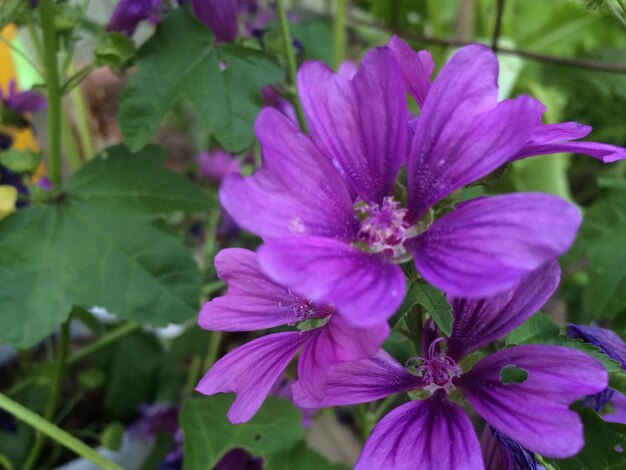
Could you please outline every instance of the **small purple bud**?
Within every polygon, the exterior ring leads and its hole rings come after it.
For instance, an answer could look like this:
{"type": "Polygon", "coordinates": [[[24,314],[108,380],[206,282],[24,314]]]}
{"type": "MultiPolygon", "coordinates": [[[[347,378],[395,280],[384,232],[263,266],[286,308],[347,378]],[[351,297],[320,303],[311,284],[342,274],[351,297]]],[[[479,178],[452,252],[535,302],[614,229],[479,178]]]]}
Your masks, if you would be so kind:
{"type": "Polygon", "coordinates": [[[160,20],[159,10],[163,0],[120,0],[113,13],[106,31],[113,32],[118,32],[123,33],[129,36],[133,35],[139,23],[146,20],[154,24],[158,23],[160,20]]]}
{"type": "Polygon", "coordinates": [[[238,29],[237,14],[237,0],[192,0],[192,9],[197,18],[213,31],[218,42],[234,42],[237,36],[238,29]]]}

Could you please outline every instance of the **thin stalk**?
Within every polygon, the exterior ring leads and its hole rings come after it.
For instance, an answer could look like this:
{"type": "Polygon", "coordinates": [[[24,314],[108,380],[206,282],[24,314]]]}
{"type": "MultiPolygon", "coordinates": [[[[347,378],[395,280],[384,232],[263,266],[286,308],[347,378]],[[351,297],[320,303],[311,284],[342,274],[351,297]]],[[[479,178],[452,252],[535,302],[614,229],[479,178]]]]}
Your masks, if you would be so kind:
{"type": "Polygon", "coordinates": [[[348,0],[337,0],[336,9],[333,22],[333,32],[332,36],[333,46],[333,66],[336,71],[346,56],[346,46],[347,42],[346,37],[346,16],[348,0]]]}
{"type": "Polygon", "coordinates": [[[617,0],[618,2],[618,3],[625,14],[626,14],[626,0],[617,0]]]}
{"type": "Polygon", "coordinates": [[[0,407],[20,420],[31,426],[80,456],[90,461],[104,470],[123,470],[118,465],[103,456],[73,436],[37,414],[11,399],[5,395],[0,393],[0,407]]]}
{"type": "MultiPolygon", "coordinates": [[[[88,160],[92,159],[94,154],[94,148],[92,140],[91,131],[89,127],[89,115],[83,92],[79,85],[71,90],[70,95],[71,100],[74,106],[77,132],[79,136],[84,158],[88,160]]],[[[74,71],[74,63],[69,71],[74,71]]],[[[91,72],[91,65],[89,69],[91,72]]]]}
{"type": "MultiPolygon", "coordinates": [[[[62,324],[57,345],[57,353],[54,376],[44,415],[44,419],[49,422],[54,420],[53,419],[58,406],[61,393],[62,383],[66,372],[69,347],[69,319],[62,324]]],[[[34,468],[37,463],[45,442],[45,437],[42,432],[38,432],[35,437],[35,441],[24,465],[24,470],[30,470],[34,468]]]]}
{"type": "Polygon", "coordinates": [[[292,103],[295,109],[300,127],[305,132],[307,132],[306,120],[304,114],[297,90],[297,70],[296,55],[293,47],[293,43],[289,27],[284,0],[276,0],[276,6],[286,60],[287,61],[289,90],[292,103]]]}
{"type": "Polygon", "coordinates": [[[496,15],[494,30],[492,38],[491,49],[496,53],[498,49],[498,41],[500,37],[502,25],[504,8],[505,4],[505,0],[498,0],[497,4],[496,15]]]}
{"type": "Polygon", "coordinates": [[[62,136],[64,145],[65,155],[71,171],[72,173],[82,166],[82,160],[78,143],[72,128],[71,118],[67,112],[63,113],[62,130],[62,136]]]}
{"type": "Polygon", "coordinates": [[[202,366],[204,371],[207,371],[216,361],[220,346],[223,335],[223,333],[218,331],[212,331],[211,334],[207,351],[204,361],[202,366]]]}
{"type": "Polygon", "coordinates": [[[397,397],[398,396],[394,394],[387,397],[382,401],[375,411],[371,412],[371,419],[374,424],[378,422],[394,403],[397,397]]]}
{"type": "Polygon", "coordinates": [[[35,70],[42,76],[42,72],[35,62],[28,57],[25,52],[18,48],[10,41],[4,37],[5,36],[0,35],[0,41],[25,60],[35,70]]]}
{"type": "Polygon", "coordinates": [[[54,7],[53,0],[41,0],[39,4],[43,37],[44,56],[43,58],[48,98],[48,159],[50,179],[55,186],[60,186],[62,181],[61,168],[61,133],[62,129],[61,112],[61,96],[59,74],[57,60],[57,51],[58,47],[54,21],[54,7]]]}
{"type": "Polygon", "coordinates": [[[195,387],[198,382],[198,378],[202,372],[201,369],[202,365],[202,361],[199,356],[194,354],[192,357],[188,372],[187,378],[187,382],[184,389],[187,393],[192,393],[195,387]]]}

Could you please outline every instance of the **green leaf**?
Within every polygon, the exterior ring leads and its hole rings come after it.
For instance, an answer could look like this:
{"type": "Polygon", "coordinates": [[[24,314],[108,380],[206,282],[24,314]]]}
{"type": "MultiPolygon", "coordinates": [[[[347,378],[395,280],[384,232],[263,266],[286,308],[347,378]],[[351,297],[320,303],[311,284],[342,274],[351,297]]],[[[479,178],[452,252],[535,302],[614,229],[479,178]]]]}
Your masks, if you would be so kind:
{"type": "Polygon", "coordinates": [[[12,148],[4,152],[0,152],[0,164],[13,172],[21,174],[27,174],[34,173],[41,161],[41,153],[26,149],[27,150],[20,150],[12,148]]]}
{"type": "Polygon", "coordinates": [[[584,430],[585,446],[582,451],[572,458],[563,460],[543,459],[557,470],[598,470],[621,469],[626,468],[626,460],[624,452],[626,452],[626,425],[605,422],[592,409],[583,409],[578,412],[583,420],[584,430]]]}
{"type": "Polygon", "coordinates": [[[0,222],[0,282],[2,289],[0,296],[0,340],[21,348],[29,347],[51,333],[57,325],[66,319],[73,305],[87,306],[100,305],[126,319],[157,325],[186,320],[196,315],[201,291],[201,277],[196,263],[180,238],[165,230],[164,223],[154,220],[160,215],[176,210],[199,210],[208,207],[206,195],[184,179],[161,168],[162,159],[151,155],[153,148],[132,157],[119,146],[106,153],[108,158],[97,158],[88,163],[69,181],[66,191],[53,204],[32,206],[18,211],[0,222]]]}
{"type": "Polygon", "coordinates": [[[408,295],[414,304],[418,304],[424,307],[425,311],[430,315],[441,330],[445,335],[449,336],[451,332],[452,319],[451,308],[446,299],[444,294],[435,288],[423,282],[415,282],[411,287],[408,295]]]}
{"type": "Polygon", "coordinates": [[[507,365],[501,369],[500,374],[500,379],[503,384],[518,383],[522,383],[526,381],[528,377],[528,372],[525,370],[514,365],[507,365]]]}
{"type": "Polygon", "coordinates": [[[141,403],[151,403],[155,397],[157,389],[156,385],[164,353],[159,341],[152,335],[141,332],[136,332],[124,338],[116,345],[112,360],[110,364],[104,401],[104,406],[114,419],[125,419],[135,412],[141,403]]]}
{"type": "Polygon", "coordinates": [[[276,453],[287,451],[303,438],[304,431],[300,423],[300,414],[294,406],[287,401],[272,397],[268,398],[255,416],[249,422],[236,425],[231,424],[225,416],[233,400],[232,395],[219,395],[205,398],[188,400],[183,405],[180,416],[180,424],[185,436],[185,449],[184,470],[211,470],[219,459],[230,449],[241,448],[253,454],[264,458],[276,453]]]}
{"type": "Polygon", "coordinates": [[[305,442],[301,442],[292,448],[285,451],[272,454],[267,460],[267,470],[291,470],[295,469],[300,470],[348,470],[348,467],[342,464],[332,463],[313,449],[308,448],[305,442]]]}
{"type": "Polygon", "coordinates": [[[530,343],[538,343],[550,341],[559,333],[559,328],[548,315],[538,312],[506,336],[506,346],[530,343]]]}
{"type": "Polygon", "coordinates": [[[136,54],[136,51],[133,40],[124,34],[116,32],[109,32],[100,36],[95,52],[97,63],[103,65],[113,68],[119,68],[127,62],[136,54]]]}
{"type": "Polygon", "coordinates": [[[209,128],[222,146],[231,151],[239,151],[249,146],[253,139],[253,123],[261,105],[261,87],[284,78],[282,71],[274,59],[259,51],[230,44],[216,46],[209,30],[194,17],[186,7],[168,14],[161,23],[153,37],[140,49],[137,58],[138,71],[130,79],[122,94],[118,121],[126,142],[133,151],[140,150],[149,142],[167,113],[179,102],[188,101],[197,113],[201,123],[209,128]]]}

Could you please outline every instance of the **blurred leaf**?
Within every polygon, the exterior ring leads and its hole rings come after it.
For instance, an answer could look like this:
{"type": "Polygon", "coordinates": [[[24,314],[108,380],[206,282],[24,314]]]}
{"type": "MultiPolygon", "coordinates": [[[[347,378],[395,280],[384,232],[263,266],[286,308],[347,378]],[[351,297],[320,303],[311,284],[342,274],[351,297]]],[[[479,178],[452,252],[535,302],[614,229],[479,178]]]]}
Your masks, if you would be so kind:
{"type": "Polygon", "coordinates": [[[555,336],[559,334],[559,328],[548,315],[539,312],[535,314],[521,325],[507,335],[505,342],[507,346],[531,343],[539,343],[551,340],[555,336]]]}
{"type": "Polygon", "coordinates": [[[137,56],[138,71],[131,77],[122,94],[118,120],[127,145],[134,151],[138,151],[148,143],[157,130],[165,115],[180,101],[189,101],[197,113],[201,123],[209,128],[220,143],[229,151],[239,151],[250,145],[253,139],[253,123],[261,105],[261,88],[265,85],[282,80],[283,72],[274,59],[259,51],[228,44],[216,46],[212,34],[190,12],[188,8],[181,8],[168,14],[161,23],[153,37],[144,44],[137,56]]]}
{"type": "Polygon", "coordinates": [[[0,164],[15,173],[24,174],[29,174],[34,172],[37,168],[41,161],[41,153],[27,149],[23,150],[12,148],[8,150],[0,153],[0,164]]]}
{"type": "Polygon", "coordinates": [[[267,470],[325,470],[349,470],[346,465],[329,462],[327,459],[314,450],[310,449],[304,441],[300,443],[288,450],[271,455],[267,460],[267,470]]]}
{"type": "Polygon", "coordinates": [[[119,450],[122,444],[122,440],[125,429],[123,425],[116,421],[107,426],[102,433],[101,438],[101,442],[102,446],[108,449],[116,451],[119,450]]]}
{"type": "Polygon", "coordinates": [[[116,32],[109,32],[100,36],[95,52],[96,60],[99,65],[104,65],[113,68],[119,68],[135,56],[136,52],[133,40],[124,34],[116,32]]]}
{"type": "Polygon", "coordinates": [[[290,27],[293,38],[301,43],[304,47],[304,54],[307,60],[320,60],[328,64],[332,64],[332,26],[329,21],[322,19],[313,20],[291,23],[290,27]]]}
{"type": "Polygon", "coordinates": [[[450,336],[452,321],[451,308],[442,292],[424,282],[419,281],[412,284],[408,293],[408,297],[413,304],[421,305],[432,318],[441,330],[446,336],[450,336]]]}
{"type": "Polygon", "coordinates": [[[110,365],[104,403],[106,410],[116,419],[123,419],[135,412],[140,404],[152,402],[156,392],[156,387],[159,369],[163,359],[163,350],[158,340],[152,335],[141,332],[136,332],[123,339],[116,345],[114,354],[110,365]]]}
{"type": "Polygon", "coordinates": [[[180,417],[180,424],[185,436],[185,449],[184,470],[211,470],[219,459],[230,449],[241,448],[255,455],[266,458],[275,453],[287,451],[303,438],[304,431],[300,423],[300,414],[290,402],[272,397],[268,398],[255,416],[247,423],[233,425],[227,419],[226,414],[233,400],[232,395],[221,394],[205,398],[188,400],[184,403],[180,417]]]}
{"type": "Polygon", "coordinates": [[[196,315],[200,296],[201,280],[197,265],[181,239],[167,231],[163,223],[155,220],[158,216],[175,210],[199,210],[209,208],[204,193],[180,176],[162,169],[162,159],[152,155],[154,148],[150,148],[138,155],[130,156],[123,147],[114,147],[100,157],[89,162],[68,182],[67,189],[53,204],[28,207],[0,222],[0,283],[3,287],[0,299],[0,340],[21,348],[29,347],[51,333],[57,325],[66,319],[73,305],[101,306],[123,318],[159,325],[185,320],[196,315]]]}
{"type": "Polygon", "coordinates": [[[557,470],[595,470],[624,469],[626,465],[625,455],[626,449],[626,425],[605,422],[592,409],[583,409],[578,411],[583,421],[585,446],[582,451],[573,457],[565,460],[543,459],[557,470]]]}

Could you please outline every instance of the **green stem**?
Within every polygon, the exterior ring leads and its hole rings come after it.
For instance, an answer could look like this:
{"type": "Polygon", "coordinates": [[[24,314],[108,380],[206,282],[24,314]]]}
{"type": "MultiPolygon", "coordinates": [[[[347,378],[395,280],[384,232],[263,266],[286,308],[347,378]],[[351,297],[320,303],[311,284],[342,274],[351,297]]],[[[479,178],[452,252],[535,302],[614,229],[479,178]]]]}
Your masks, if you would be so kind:
{"type": "Polygon", "coordinates": [[[22,50],[17,47],[10,41],[4,37],[5,36],[0,35],[0,41],[21,57],[36,71],[41,75],[41,71],[35,62],[30,59],[22,50]]]}
{"type": "Polygon", "coordinates": [[[617,0],[618,2],[618,3],[625,14],[626,14],[626,0],[617,0]]]}
{"type": "Polygon", "coordinates": [[[371,413],[371,420],[375,425],[382,417],[386,413],[390,407],[395,401],[398,396],[394,394],[389,396],[384,399],[374,412],[371,413]]]}
{"type": "Polygon", "coordinates": [[[334,17],[333,26],[333,66],[336,71],[344,59],[346,54],[346,16],[348,0],[338,0],[334,17]]]}
{"type": "Polygon", "coordinates": [[[43,37],[44,57],[43,57],[47,91],[48,91],[48,159],[50,179],[55,186],[60,186],[62,181],[61,168],[61,133],[62,129],[61,122],[61,96],[59,74],[57,60],[57,36],[54,23],[54,7],[53,0],[41,0],[39,4],[43,37]]]}
{"type": "Polygon", "coordinates": [[[11,399],[5,395],[0,393],[0,407],[22,421],[48,436],[63,446],[71,450],[80,456],[90,461],[104,470],[123,470],[118,465],[105,458],[93,449],[52,423],[46,420],[37,414],[11,399]]]}
{"type": "MultiPolygon", "coordinates": [[[[605,4],[608,9],[611,13],[618,21],[622,26],[626,28],[626,19],[624,19],[617,9],[610,0],[605,0],[605,4]]],[[[621,4],[620,2],[620,6],[622,6],[621,4]]]]}
{"type": "Polygon", "coordinates": [[[219,351],[219,347],[224,333],[217,331],[213,331],[211,334],[207,351],[203,365],[203,371],[208,371],[215,362],[219,351]]]}
{"type": "MultiPolygon", "coordinates": [[[[57,353],[54,376],[44,415],[44,419],[48,421],[52,421],[58,406],[61,393],[62,383],[66,372],[69,347],[69,319],[62,324],[57,345],[57,353]]],[[[44,434],[38,432],[35,437],[35,442],[33,446],[24,466],[24,470],[30,470],[34,468],[42,450],[45,440],[44,434]]]]}
{"type": "Polygon", "coordinates": [[[68,361],[68,365],[73,365],[88,356],[100,350],[123,337],[139,329],[140,325],[134,322],[127,322],[103,335],[95,341],[82,348],[71,355],[68,361]]]}
{"type": "Polygon", "coordinates": [[[297,91],[297,68],[295,51],[294,50],[285,7],[284,0],[276,0],[276,5],[283,44],[288,70],[288,82],[290,86],[289,90],[293,105],[295,109],[300,127],[305,132],[307,132],[307,128],[303,110],[297,91]]]}

